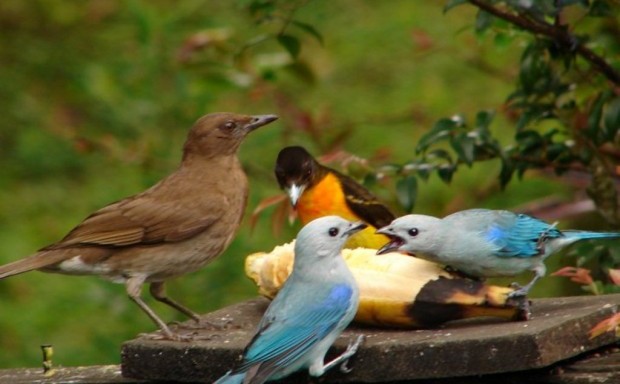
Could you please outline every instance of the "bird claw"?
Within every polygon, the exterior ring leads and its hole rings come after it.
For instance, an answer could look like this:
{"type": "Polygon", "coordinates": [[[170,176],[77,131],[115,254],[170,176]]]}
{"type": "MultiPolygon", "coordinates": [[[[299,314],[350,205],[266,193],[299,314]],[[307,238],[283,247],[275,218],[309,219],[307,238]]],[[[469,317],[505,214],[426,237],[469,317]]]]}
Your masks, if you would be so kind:
{"type": "Polygon", "coordinates": [[[340,372],[345,373],[343,374],[347,374],[351,372],[352,372],[352,368],[348,367],[348,365],[349,359],[345,359],[340,366],[340,372]]]}
{"type": "Polygon", "coordinates": [[[531,318],[530,302],[525,294],[521,295],[515,294],[519,292],[515,291],[507,296],[506,305],[512,306],[519,310],[514,314],[513,320],[525,321],[531,318]]]}
{"type": "Polygon", "coordinates": [[[349,358],[356,353],[364,339],[364,335],[359,335],[356,340],[349,343],[346,350],[343,355],[347,358],[341,363],[340,368],[341,373],[349,373],[353,370],[349,367],[348,368],[349,358]]]}
{"type": "Polygon", "coordinates": [[[511,299],[515,298],[524,297],[529,293],[529,287],[523,287],[518,284],[513,282],[514,283],[511,283],[510,287],[514,289],[514,291],[508,294],[508,298],[511,299]]]}

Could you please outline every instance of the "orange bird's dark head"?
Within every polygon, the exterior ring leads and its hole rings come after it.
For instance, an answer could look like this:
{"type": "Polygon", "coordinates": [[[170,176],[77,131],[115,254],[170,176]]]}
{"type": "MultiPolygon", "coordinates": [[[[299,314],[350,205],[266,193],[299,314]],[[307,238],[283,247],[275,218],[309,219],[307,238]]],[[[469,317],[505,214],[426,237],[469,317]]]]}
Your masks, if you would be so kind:
{"type": "Polygon", "coordinates": [[[292,205],[296,207],[298,201],[303,192],[317,183],[322,178],[322,167],[302,146],[290,146],[282,149],[278,155],[275,167],[275,174],[281,189],[285,190],[289,197],[292,205]]]}

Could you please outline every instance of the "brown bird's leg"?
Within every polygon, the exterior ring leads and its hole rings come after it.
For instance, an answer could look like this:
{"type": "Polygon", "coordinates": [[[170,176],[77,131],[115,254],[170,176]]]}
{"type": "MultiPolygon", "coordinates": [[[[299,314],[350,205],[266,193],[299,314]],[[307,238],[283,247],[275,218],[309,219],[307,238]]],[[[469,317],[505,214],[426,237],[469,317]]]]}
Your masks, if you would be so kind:
{"type": "Polygon", "coordinates": [[[152,319],[161,330],[165,337],[173,340],[178,338],[169,328],[155,313],[140,297],[142,285],[144,282],[144,277],[134,277],[129,278],[126,282],[126,290],[129,297],[131,299],[152,319]]]}
{"type": "MultiPolygon", "coordinates": [[[[191,318],[197,323],[196,329],[200,329],[207,325],[216,329],[221,329],[225,328],[229,321],[224,321],[224,324],[218,324],[202,319],[198,314],[174,300],[168,297],[167,296],[165,291],[164,282],[152,282],[150,285],[150,294],[157,300],[168,305],[191,318]]],[[[188,327],[185,323],[182,328],[195,328],[193,327],[188,327]]],[[[174,321],[172,323],[180,324],[174,321]]]]}
{"type": "Polygon", "coordinates": [[[150,293],[156,300],[168,305],[196,321],[196,322],[200,322],[200,316],[196,313],[188,308],[170,298],[166,294],[165,289],[164,282],[152,282],[150,285],[150,293]]]}

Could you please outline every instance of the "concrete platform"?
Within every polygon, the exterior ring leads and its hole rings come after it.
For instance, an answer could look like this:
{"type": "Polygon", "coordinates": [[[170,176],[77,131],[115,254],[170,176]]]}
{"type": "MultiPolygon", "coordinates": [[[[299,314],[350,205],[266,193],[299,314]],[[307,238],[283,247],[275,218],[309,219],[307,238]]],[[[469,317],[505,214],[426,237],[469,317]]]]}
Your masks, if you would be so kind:
{"type": "Polygon", "coordinates": [[[119,365],[102,365],[98,366],[76,367],[58,367],[45,374],[42,368],[25,368],[0,370],[0,383],[13,384],[49,384],[53,383],[58,384],[136,384],[143,381],[121,377],[121,370],[119,365]]]}
{"type": "MultiPolygon", "coordinates": [[[[542,368],[618,341],[612,332],[590,340],[587,333],[596,323],[620,310],[620,294],[615,295],[570,297],[533,300],[532,319],[524,322],[499,322],[493,319],[473,320],[454,322],[432,330],[393,330],[353,327],[341,335],[333,349],[334,354],[341,352],[356,335],[364,334],[367,338],[356,356],[352,358],[349,365],[354,371],[346,375],[335,370],[326,374],[322,382],[329,383],[357,382],[362,383],[381,383],[422,379],[473,376],[529,370],[542,368]]],[[[191,321],[178,325],[177,332],[194,336],[193,342],[175,342],[152,339],[158,334],[149,334],[125,343],[122,348],[122,371],[125,376],[139,379],[193,382],[210,382],[222,375],[234,365],[243,349],[252,336],[256,325],[269,302],[265,299],[257,298],[204,315],[204,319],[216,323],[229,322],[224,330],[196,327],[191,321]]],[[[297,383],[306,375],[301,374],[282,382],[297,383]]]]}

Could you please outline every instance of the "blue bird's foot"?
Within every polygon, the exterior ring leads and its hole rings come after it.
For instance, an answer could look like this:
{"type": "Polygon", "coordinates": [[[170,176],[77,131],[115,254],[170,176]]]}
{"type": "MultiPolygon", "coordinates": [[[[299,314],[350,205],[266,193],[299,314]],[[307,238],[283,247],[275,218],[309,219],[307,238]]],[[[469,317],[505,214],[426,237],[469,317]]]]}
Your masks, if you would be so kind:
{"type": "Polygon", "coordinates": [[[506,305],[513,306],[519,310],[513,316],[512,320],[519,321],[526,321],[531,318],[530,301],[526,295],[515,295],[513,296],[509,295],[506,301],[506,305]]]}
{"type": "Polygon", "coordinates": [[[527,285],[523,287],[518,284],[518,283],[514,282],[510,284],[510,287],[514,289],[514,291],[509,294],[508,295],[508,299],[512,298],[525,297],[529,292],[530,287],[527,285]]]}
{"type": "Polygon", "coordinates": [[[355,341],[349,344],[346,350],[339,358],[344,359],[340,367],[340,371],[343,373],[349,373],[353,370],[347,366],[348,361],[349,363],[349,358],[355,354],[359,348],[359,347],[363,341],[364,337],[363,335],[359,335],[355,341]]]}

